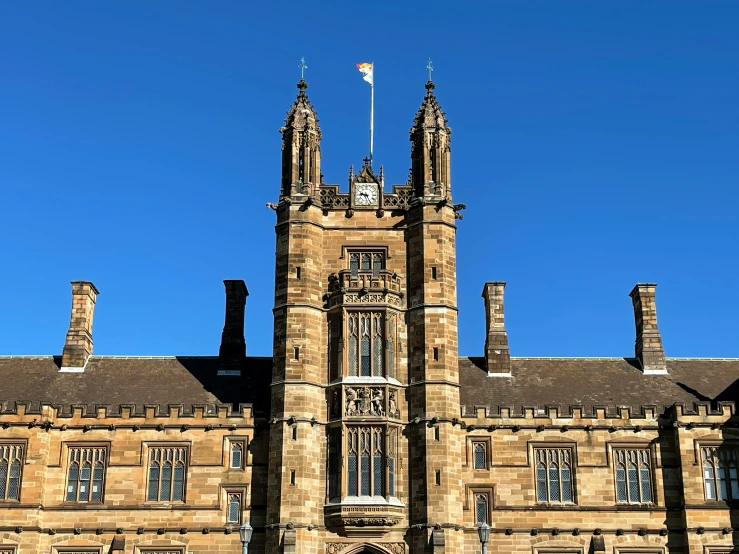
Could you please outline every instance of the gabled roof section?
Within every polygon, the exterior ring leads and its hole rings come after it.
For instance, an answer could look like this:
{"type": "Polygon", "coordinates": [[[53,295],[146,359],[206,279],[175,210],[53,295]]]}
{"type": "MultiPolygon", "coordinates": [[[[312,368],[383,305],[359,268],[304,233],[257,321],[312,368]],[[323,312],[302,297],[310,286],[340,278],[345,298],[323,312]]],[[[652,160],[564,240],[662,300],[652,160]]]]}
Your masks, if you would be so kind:
{"type": "Polygon", "coordinates": [[[291,129],[299,131],[310,131],[316,133],[319,139],[321,138],[321,132],[317,115],[315,109],[307,97],[306,90],[309,86],[302,78],[297,85],[299,91],[298,95],[290,109],[288,110],[285,125],[279,130],[283,134],[291,129]]]}
{"type": "Polygon", "coordinates": [[[411,138],[412,140],[417,131],[426,128],[445,129],[447,133],[451,133],[451,128],[449,128],[445,113],[441,108],[435,96],[434,91],[435,85],[430,79],[425,86],[427,91],[423,101],[414,119],[413,125],[410,131],[411,138]]]}

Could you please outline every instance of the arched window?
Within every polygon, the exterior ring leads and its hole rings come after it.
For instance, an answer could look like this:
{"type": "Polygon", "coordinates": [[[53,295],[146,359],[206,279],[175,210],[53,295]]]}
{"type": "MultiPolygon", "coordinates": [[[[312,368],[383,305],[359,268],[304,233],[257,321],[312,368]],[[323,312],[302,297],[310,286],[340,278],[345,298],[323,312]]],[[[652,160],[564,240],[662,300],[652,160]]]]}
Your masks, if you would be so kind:
{"type": "Polygon", "coordinates": [[[0,499],[5,499],[5,495],[7,487],[8,469],[9,465],[7,460],[3,459],[4,460],[0,460],[0,499]]]}
{"type": "Polygon", "coordinates": [[[161,474],[160,491],[160,500],[166,501],[170,500],[171,491],[172,473],[172,463],[169,461],[167,461],[162,464],[161,474]]]}
{"type": "Polygon", "coordinates": [[[242,447],[241,443],[233,442],[231,446],[230,467],[236,469],[242,469],[242,447]]]}
{"type": "Polygon", "coordinates": [[[535,448],[537,491],[537,500],[541,502],[573,502],[572,472],[571,463],[572,452],[570,448],[535,448]]]}
{"type": "Polygon", "coordinates": [[[102,462],[98,461],[95,465],[93,472],[92,489],[91,501],[95,502],[101,502],[102,500],[103,485],[104,473],[104,466],[102,462]]]}
{"type": "Polygon", "coordinates": [[[150,456],[147,501],[184,501],[186,471],[187,451],[186,447],[159,447],[150,449],[150,456]]]}
{"type": "Polygon", "coordinates": [[[91,465],[89,461],[85,461],[82,465],[80,472],[79,493],[79,501],[84,502],[89,501],[90,490],[91,472],[91,465]]]}
{"type": "Polygon", "coordinates": [[[714,467],[709,461],[705,461],[703,465],[704,477],[705,493],[706,499],[711,500],[716,500],[716,487],[714,467]]]}
{"type": "Polygon", "coordinates": [[[68,471],[68,480],[66,500],[69,501],[76,501],[77,499],[78,488],[79,478],[79,464],[75,461],[70,464],[68,471]]]}
{"type": "Polygon", "coordinates": [[[69,463],[67,476],[66,501],[71,502],[102,502],[103,496],[106,455],[106,449],[102,447],[69,447],[69,463]]]}
{"type": "Polygon", "coordinates": [[[614,449],[614,462],[616,470],[616,498],[618,502],[639,503],[652,502],[651,467],[651,458],[650,451],[644,447],[639,449],[614,449]]]}
{"type": "Polygon", "coordinates": [[[184,493],[184,485],[185,471],[184,464],[181,460],[175,463],[174,470],[173,492],[172,496],[172,500],[177,501],[182,501],[184,493]]]}
{"type": "Polygon", "coordinates": [[[488,500],[487,495],[483,494],[475,494],[475,514],[476,524],[488,523],[488,500]]]}
{"type": "Polygon", "coordinates": [[[20,461],[17,459],[11,463],[9,475],[8,487],[7,499],[17,500],[19,496],[20,482],[20,476],[21,470],[20,461]]]}
{"type": "Polygon", "coordinates": [[[626,480],[626,472],[624,464],[620,462],[616,463],[616,493],[618,502],[628,502],[626,480]]]}
{"type": "Polygon", "coordinates": [[[0,444],[0,500],[18,500],[20,491],[21,472],[23,453],[23,445],[19,444],[0,444]]]}
{"type": "Polygon", "coordinates": [[[476,442],[478,443],[474,443],[473,449],[474,453],[473,459],[474,461],[473,465],[474,469],[486,469],[486,451],[485,444],[481,442],[476,442]]]}
{"type": "Polygon", "coordinates": [[[227,523],[238,524],[240,523],[241,515],[241,494],[228,494],[227,519],[227,523]]]}
{"type": "Polygon", "coordinates": [[[158,461],[151,461],[149,469],[149,478],[147,500],[152,501],[158,500],[159,496],[159,487],[160,465],[158,461]]]}

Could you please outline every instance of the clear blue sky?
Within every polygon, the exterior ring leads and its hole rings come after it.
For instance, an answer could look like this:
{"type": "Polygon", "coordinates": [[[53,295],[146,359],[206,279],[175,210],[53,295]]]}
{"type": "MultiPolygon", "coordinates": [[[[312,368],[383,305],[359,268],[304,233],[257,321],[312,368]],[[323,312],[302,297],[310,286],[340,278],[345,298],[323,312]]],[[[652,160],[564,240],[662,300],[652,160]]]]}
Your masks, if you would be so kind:
{"type": "Polygon", "coordinates": [[[249,355],[271,355],[275,214],[264,205],[279,198],[280,126],[295,95],[300,56],[306,57],[310,97],[318,111],[323,131],[323,166],[326,182],[346,185],[349,164],[359,164],[367,151],[368,88],[353,63],[376,61],[375,160],[384,164],[388,183],[404,183],[409,165],[408,129],[424,94],[426,58],[433,58],[438,96],[453,129],[452,178],[456,201],[468,206],[457,233],[461,354],[481,355],[484,341],[482,287],[485,280],[507,280],[506,317],[513,356],[632,356],[633,316],[628,292],[637,281],[657,281],[659,322],[668,356],[739,357],[739,191],[739,1],[584,1],[510,2],[318,2],[52,1],[0,3],[0,290],[0,354],[60,354],[70,314],[70,280],[92,280],[100,290],[94,324],[95,353],[122,355],[217,354],[224,318],[224,279],[245,279],[249,288],[246,328],[249,355]]]}

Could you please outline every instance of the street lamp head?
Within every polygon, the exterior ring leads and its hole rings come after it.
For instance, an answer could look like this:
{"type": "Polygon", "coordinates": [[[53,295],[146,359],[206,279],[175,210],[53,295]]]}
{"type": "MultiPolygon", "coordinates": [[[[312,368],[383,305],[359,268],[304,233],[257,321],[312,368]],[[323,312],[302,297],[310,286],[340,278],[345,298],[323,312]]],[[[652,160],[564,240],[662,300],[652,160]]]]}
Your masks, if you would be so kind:
{"type": "Polygon", "coordinates": [[[248,545],[252,537],[253,529],[247,522],[240,526],[239,532],[241,541],[244,545],[248,545]]]}
{"type": "Polygon", "coordinates": [[[478,528],[479,539],[482,544],[486,544],[488,541],[490,533],[490,526],[486,523],[482,523],[478,528]]]}

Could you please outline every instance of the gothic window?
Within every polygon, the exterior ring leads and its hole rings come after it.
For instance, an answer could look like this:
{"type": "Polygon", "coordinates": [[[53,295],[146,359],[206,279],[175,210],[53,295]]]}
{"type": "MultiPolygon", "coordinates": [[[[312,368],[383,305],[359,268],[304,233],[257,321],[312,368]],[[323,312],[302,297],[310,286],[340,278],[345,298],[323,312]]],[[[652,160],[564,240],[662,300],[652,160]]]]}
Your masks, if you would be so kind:
{"type": "Polygon", "coordinates": [[[395,350],[397,327],[397,321],[396,314],[391,312],[386,315],[387,325],[386,345],[387,355],[387,377],[391,378],[395,378],[395,350]]]}
{"type": "Polygon", "coordinates": [[[230,449],[230,468],[235,469],[243,469],[243,455],[244,447],[242,442],[231,442],[230,449]]]}
{"type": "Polygon", "coordinates": [[[349,261],[351,276],[356,277],[360,273],[370,273],[375,278],[379,277],[380,271],[385,267],[385,258],[383,253],[379,252],[349,252],[349,261]]]}
{"type": "Polygon", "coordinates": [[[348,339],[348,360],[349,376],[360,376],[364,377],[384,375],[384,329],[383,314],[379,312],[349,312],[348,317],[347,329],[348,339]]]}
{"type": "Polygon", "coordinates": [[[651,461],[649,449],[615,449],[614,454],[614,463],[616,475],[616,496],[618,502],[639,503],[647,503],[652,502],[651,461]]]}
{"type": "Polygon", "coordinates": [[[228,493],[227,498],[227,523],[234,524],[239,524],[241,521],[241,513],[242,497],[240,493],[228,493]]]}
{"type": "Polygon", "coordinates": [[[537,501],[542,502],[568,503],[573,502],[572,473],[572,450],[568,448],[535,448],[535,466],[537,501]]]}
{"type": "Polygon", "coordinates": [[[69,502],[102,502],[103,496],[103,487],[106,459],[106,447],[69,447],[69,456],[67,482],[67,486],[65,500],[69,502]]]}
{"type": "Polygon", "coordinates": [[[717,446],[701,447],[701,456],[706,500],[714,500],[727,501],[739,499],[739,483],[737,449],[717,446]]]}
{"type": "Polygon", "coordinates": [[[486,451],[486,444],[483,442],[473,442],[473,469],[486,469],[487,454],[486,451]]]}
{"type": "Polygon", "coordinates": [[[174,447],[156,447],[150,449],[149,460],[147,501],[184,501],[186,452],[186,447],[172,446],[174,447]]]}
{"type": "Polygon", "coordinates": [[[0,444],[0,500],[18,500],[21,480],[21,471],[23,455],[23,446],[19,444],[0,444]]]}
{"type": "Polygon", "coordinates": [[[475,523],[479,525],[479,524],[488,523],[488,495],[484,493],[475,493],[474,496],[475,523]]]}
{"type": "Polygon", "coordinates": [[[329,469],[329,483],[328,488],[330,502],[340,500],[341,494],[341,428],[336,427],[329,430],[328,445],[329,469]]]}
{"type": "MultiPolygon", "coordinates": [[[[397,428],[391,428],[386,432],[384,427],[363,426],[359,427],[347,427],[346,432],[346,469],[347,473],[346,482],[346,497],[387,497],[395,495],[396,485],[396,476],[397,428]]],[[[329,482],[329,495],[332,499],[338,497],[337,490],[340,485],[340,479],[330,469],[329,482]]],[[[331,435],[329,439],[330,456],[336,460],[336,464],[331,468],[339,466],[338,458],[331,446],[338,444],[338,439],[331,440],[331,435]]]]}
{"type": "Polygon", "coordinates": [[[388,478],[388,494],[391,498],[396,496],[395,487],[396,456],[397,428],[389,428],[388,439],[388,444],[387,448],[388,452],[387,456],[388,478]]]}

